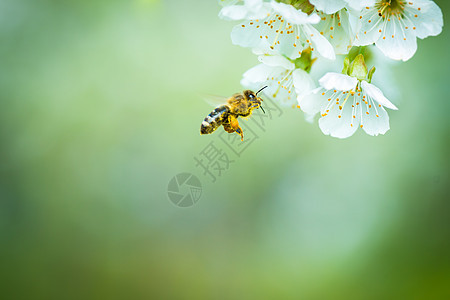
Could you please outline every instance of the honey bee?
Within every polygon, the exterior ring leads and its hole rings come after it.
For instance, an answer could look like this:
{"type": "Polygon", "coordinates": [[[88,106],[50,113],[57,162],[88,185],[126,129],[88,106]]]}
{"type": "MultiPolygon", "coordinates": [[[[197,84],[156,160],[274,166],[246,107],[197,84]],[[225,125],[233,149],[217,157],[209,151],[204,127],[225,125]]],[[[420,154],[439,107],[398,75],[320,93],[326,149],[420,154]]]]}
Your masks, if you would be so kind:
{"type": "Polygon", "coordinates": [[[225,131],[229,133],[235,132],[241,136],[241,141],[243,141],[243,131],[239,124],[237,119],[239,116],[244,117],[249,117],[254,109],[260,108],[265,114],[265,112],[261,105],[263,100],[257,94],[267,87],[267,85],[255,93],[250,90],[244,90],[243,93],[236,93],[227,99],[226,103],[215,108],[204,120],[201,125],[200,132],[202,134],[211,134],[218,128],[223,125],[225,131]]]}

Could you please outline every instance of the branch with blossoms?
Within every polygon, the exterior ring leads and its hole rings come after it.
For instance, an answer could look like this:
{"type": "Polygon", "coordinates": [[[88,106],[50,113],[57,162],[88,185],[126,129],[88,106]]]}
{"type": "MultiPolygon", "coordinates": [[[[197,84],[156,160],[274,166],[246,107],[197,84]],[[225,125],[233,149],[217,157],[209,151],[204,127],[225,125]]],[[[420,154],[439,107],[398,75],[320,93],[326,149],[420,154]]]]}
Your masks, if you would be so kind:
{"type": "Polygon", "coordinates": [[[349,138],[359,127],[370,135],[385,134],[389,129],[389,117],[386,109],[397,110],[396,106],[389,101],[380,88],[376,87],[375,82],[384,89],[388,83],[382,81],[388,76],[383,68],[391,61],[407,61],[417,52],[417,38],[422,39],[440,34],[443,26],[443,17],[440,9],[432,0],[415,0],[411,1],[391,0],[218,0],[222,7],[219,13],[219,17],[226,20],[242,22],[232,29],[231,38],[233,44],[251,49],[258,56],[259,64],[244,73],[241,83],[246,88],[257,89],[263,86],[269,86],[264,91],[265,95],[283,105],[301,108],[307,120],[314,120],[315,115],[319,115],[319,126],[323,133],[338,138],[349,138]],[[378,81],[374,73],[376,64],[383,75],[378,81]],[[334,69],[342,72],[330,72],[334,69]],[[370,61],[371,68],[366,67],[370,61]]]}

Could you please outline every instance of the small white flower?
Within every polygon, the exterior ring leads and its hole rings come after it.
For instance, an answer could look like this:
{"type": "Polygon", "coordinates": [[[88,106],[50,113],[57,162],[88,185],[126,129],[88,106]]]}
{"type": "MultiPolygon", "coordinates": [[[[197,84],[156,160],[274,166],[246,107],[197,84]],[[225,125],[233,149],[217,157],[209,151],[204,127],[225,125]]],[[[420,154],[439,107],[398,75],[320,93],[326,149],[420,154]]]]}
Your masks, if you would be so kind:
{"type": "Polygon", "coordinates": [[[315,28],[323,35],[324,35],[334,48],[336,54],[347,54],[350,50],[352,48],[355,35],[355,30],[358,18],[363,7],[374,5],[375,0],[309,0],[315,6],[316,12],[321,18],[321,22],[315,25],[315,28]]]}
{"type": "Polygon", "coordinates": [[[318,15],[320,16],[322,21],[318,23],[315,27],[333,46],[336,54],[347,54],[351,48],[353,43],[354,35],[351,24],[349,19],[350,17],[348,12],[345,8],[330,14],[327,14],[317,11],[318,15]]]}
{"type": "Polygon", "coordinates": [[[261,18],[265,17],[270,11],[270,6],[268,3],[264,3],[263,0],[219,0],[219,2],[223,7],[219,13],[219,17],[226,20],[245,20],[261,18]]]}
{"type": "Polygon", "coordinates": [[[259,55],[258,60],[262,63],[244,72],[241,84],[247,88],[256,89],[266,85],[269,87],[263,90],[264,94],[273,99],[286,106],[294,104],[301,90],[303,92],[309,91],[315,87],[314,81],[308,73],[302,69],[296,68],[295,64],[283,56],[277,55],[259,55]]]}
{"type": "Polygon", "coordinates": [[[360,127],[369,135],[385,134],[389,129],[389,117],[384,107],[397,110],[397,107],[390,102],[383,94],[381,90],[374,85],[370,83],[365,79],[360,79],[345,74],[333,73],[331,72],[324,75],[319,81],[320,87],[314,90],[310,94],[298,97],[299,103],[302,110],[308,114],[315,114],[320,112],[319,126],[323,133],[338,138],[346,138],[352,135],[360,127]]]}
{"type": "Polygon", "coordinates": [[[360,15],[360,27],[356,36],[355,45],[368,45],[373,43],[387,56],[392,59],[405,61],[411,58],[415,53],[417,49],[417,44],[416,37],[423,39],[429,36],[433,36],[437,35],[442,31],[443,21],[442,13],[440,9],[433,1],[427,0],[414,0],[410,1],[400,0],[382,0],[377,2],[372,6],[368,6],[363,9],[360,15]]]}
{"type": "Polygon", "coordinates": [[[231,34],[232,42],[243,47],[247,47],[259,49],[267,53],[271,53],[271,49],[292,59],[299,57],[304,49],[310,47],[312,51],[316,50],[322,56],[329,59],[335,59],[335,54],[332,45],[311,25],[319,22],[320,18],[317,14],[313,13],[309,15],[289,5],[273,1],[270,2],[271,10],[264,18],[246,21],[234,27],[231,34]]]}
{"type": "Polygon", "coordinates": [[[346,7],[353,10],[360,11],[363,7],[370,6],[374,4],[375,0],[309,0],[310,3],[314,5],[316,9],[321,11],[327,14],[332,14],[338,12],[346,7]]]}

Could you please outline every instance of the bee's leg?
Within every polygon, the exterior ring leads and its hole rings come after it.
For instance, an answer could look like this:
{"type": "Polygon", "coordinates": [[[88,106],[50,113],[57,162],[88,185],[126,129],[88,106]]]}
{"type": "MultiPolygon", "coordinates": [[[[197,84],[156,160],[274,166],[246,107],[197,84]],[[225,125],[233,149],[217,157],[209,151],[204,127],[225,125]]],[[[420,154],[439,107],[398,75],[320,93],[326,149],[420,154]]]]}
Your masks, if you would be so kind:
{"type": "Polygon", "coordinates": [[[231,126],[237,134],[238,133],[241,137],[241,141],[243,141],[243,131],[241,127],[239,125],[237,118],[234,116],[230,115],[229,118],[229,122],[231,126]]]}
{"type": "Polygon", "coordinates": [[[253,104],[248,108],[251,109],[256,109],[260,107],[260,104],[259,103],[255,103],[253,104]]]}
{"type": "Polygon", "coordinates": [[[225,131],[229,133],[234,133],[235,131],[235,129],[231,126],[230,121],[228,116],[226,120],[226,122],[225,120],[222,124],[224,128],[225,131]]]}
{"type": "Polygon", "coordinates": [[[242,128],[238,127],[236,130],[236,134],[237,132],[241,137],[241,141],[243,141],[243,133],[242,128]]]}

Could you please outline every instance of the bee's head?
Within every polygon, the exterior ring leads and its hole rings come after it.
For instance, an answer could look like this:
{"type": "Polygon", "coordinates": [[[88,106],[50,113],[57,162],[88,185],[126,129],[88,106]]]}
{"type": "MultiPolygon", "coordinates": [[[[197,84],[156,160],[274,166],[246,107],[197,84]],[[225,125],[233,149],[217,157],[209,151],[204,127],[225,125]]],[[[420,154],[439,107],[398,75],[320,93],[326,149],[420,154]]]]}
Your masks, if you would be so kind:
{"type": "Polygon", "coordinates": [[[265,114],[264,110],[261,105],[263,100],[262,99],[261,97],[258,97],[258,93],[259,93],[264,89],[268,87],[266,86],[265,86],[259,90],[255,93],[253,91],[249,90],[245,90],[244,93],[244,94],[250,102],[259,104],[257,108],[261,108],[265,114]]]}
{"type": "Polygon", "coordinates": [[[254,94],[254,92],[250,90],[246,90],[245,89],[244,94],[249,101],[251,102],[255,102],[262,101],[259,97],[258,98],[255,92],[254,94]]]}

